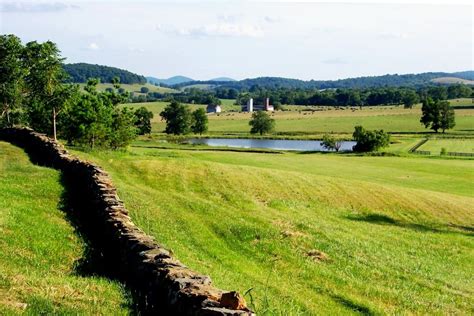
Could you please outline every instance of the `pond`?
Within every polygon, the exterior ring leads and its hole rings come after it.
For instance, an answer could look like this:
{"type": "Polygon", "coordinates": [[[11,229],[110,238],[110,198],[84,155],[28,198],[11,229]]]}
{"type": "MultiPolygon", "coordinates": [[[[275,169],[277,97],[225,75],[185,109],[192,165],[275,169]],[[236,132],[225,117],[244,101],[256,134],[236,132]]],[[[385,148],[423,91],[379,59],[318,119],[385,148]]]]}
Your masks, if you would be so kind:
{"type": "MultiPolygon", "coordinates": [[[[299,151],[329,151],[321,146],[321,141],[311,140],[282,140],[260,139],[243,139],[221,138],[202,138],[200,139],[189,139],[189,143],[194,144],[201,144],[211,146],[233,147],[238,148],[261,148],[278,150],[299,151]]],[[[352,147],[357,143],[353,141],[343,141],[340,151],[352,151],[352,147]]]]}

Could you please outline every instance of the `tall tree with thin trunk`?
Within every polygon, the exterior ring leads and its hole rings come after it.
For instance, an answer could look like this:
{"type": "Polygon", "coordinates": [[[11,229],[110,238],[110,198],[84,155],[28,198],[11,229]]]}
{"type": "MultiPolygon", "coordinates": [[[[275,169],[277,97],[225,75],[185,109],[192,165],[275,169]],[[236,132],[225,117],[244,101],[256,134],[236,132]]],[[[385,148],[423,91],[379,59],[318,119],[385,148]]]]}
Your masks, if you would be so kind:
{"type": "Polygon", "coordinates": [[[27,43],[23,55],[24,62],[28,71],[25,80],[28,91],[28,98],[30,101],[28,108],[29,113],[30,125],[37,130],[48,133],[57,139],[57,119],[60,114],[65,108],[72,95],[76,92],[77,88],[73,85],[63,84],[67,76],[62,65],[63,58],[60,57],[60,52],[55,43],[48,41],[44,43],[38,43],[35,41],[27,43]]]}
{"type": "Polygon", "coordinates": [[[21,58],[24,47],[23,46],[20,39],[14,35],[1,35],[0,38],[0,118],[0,125],[11,127],[16,123],[14,118],[12,118],[12,112],[16,111],[20,107],[23,95],[24,77],[25,72],[21,58]]]}

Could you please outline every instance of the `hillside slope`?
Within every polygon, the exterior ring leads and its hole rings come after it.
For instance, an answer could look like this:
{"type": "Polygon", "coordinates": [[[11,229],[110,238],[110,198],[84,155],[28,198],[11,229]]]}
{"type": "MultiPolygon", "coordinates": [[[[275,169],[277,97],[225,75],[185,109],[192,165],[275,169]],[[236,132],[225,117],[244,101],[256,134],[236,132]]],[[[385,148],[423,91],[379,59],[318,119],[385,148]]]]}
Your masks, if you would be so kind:
{"type": "Polygon", "coordinates": [[[34,166],[22,150],[7,143],[0,141],[0,315],[14,315],[24,312],[30,315],[61,315],[68,314],[72,315],[103,314],[125,315],[131,312],[130,303],[122,286],[110,280],[88,274],[87,270],[91,268],[85,260],[87,253],[82,239],[78,237],[70,223],[66,218],[66,214],[61,210],[63,190],[61,186],[59,173],[52,169],[34,166]]]}
{"type": "Polygon", "coordinates": [[[293,315],[306,314],[404,314],[469,314],[474,312],[474,284],[471,277],[474,242],[472,238],[474,196],[470,186],[473,180],[474,167],[471,161],[413,158],[286,154],[279,155],[226,152],[143,149],[135,148],[132,153],[77,153],[99,163],[109,171],[135,221],[191,267],[212,275],[215,283],[220,286],[237,286],[258,313],[293,315]]]}

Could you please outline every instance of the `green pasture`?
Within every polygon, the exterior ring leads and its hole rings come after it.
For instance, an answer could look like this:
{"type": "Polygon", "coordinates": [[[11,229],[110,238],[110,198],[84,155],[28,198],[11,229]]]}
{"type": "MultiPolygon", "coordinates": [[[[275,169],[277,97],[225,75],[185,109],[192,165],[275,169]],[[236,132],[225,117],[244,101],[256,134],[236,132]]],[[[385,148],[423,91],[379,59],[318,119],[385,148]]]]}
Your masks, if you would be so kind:
{"type": "MultiPolygon", "coordinates": [[[[270,115],[276,120],[275,136],[295,136],[302,138],[329,133],[341,134],[344,138],[350,137],[356,125],[361,125],[368,129],[382,129],[393,134],[432,134],[431,130],[427,129],[419,122],[421,114],[421,109],[419,105],[412,109],[405,109],[400,106],[378,106],[363,108],[336,108],[322,106],[318,107],[290,106],[288,111],[277,111],[270,115]]],[[[209,135],[216,136],[222,135],[249,136],[249,127],[248,123],[251,118],[251,113],[238,113],[240,107],[233,105],[234,100],[223,100],[223,113],[218,115],[214,114],[209,115],[209,135]]],[[[458,136],[474,135],[474,109],[466,108],[464,110],[461,105],[471,99],[459,99],[451,102],[459,101],[458,105],[462,108],[456,108],[456,125],[454,129],[448,130],[446,134],[458,136]]],[[[154,113],[155,117],[152,122],[153,133],[161,133],[165,128],[165,122],[161,120],[159,114],[168,102],[151,102],[149,103],[136,103],[122,105],[134,108],[144,106],[154,113]]],[[[192,109],[206,106],[202,105],[189,104],[192,109]]]]}
{"type": "Polygon", "coordinates": [[[30,315],[126,315],[131,311],[131,302],[123,287],[117,283],[98,276],[86,275],[80,271],[81,263],[86,251],[84,243],[66,218],[66,214],[61,209],[63,189],[61,185],[59,172],[48,168],[34,166],[22,150],[4,142],[0,142],[0,315],[15,315],[23,313],[30,315]]]}
{"type": "Polygon", "coordinates": [[[132,147],[129,152],[108,152],[76,153],[101,165],[109,172],[134,221],[148,233],[172,250],[179,259],[197,271],[211,275],[217,286],[242,292],[259,315],[366,314],[472,314],[474,310],[474,281],[472,277],[474,249],[472,234],[474,223],[474,193],[471,186],[474,181],[474,163],[470,160],[456,160],[415,157],[375,157],[350,155],[282,153],[278,154],[196,150],[178,147],[167,149],[132,147]]]}
{"type": "Polygon", "coordinates": [[[424,144],[418,148],[418,150],[425,151],[431,151],[431,154],[439,155],[443,147],[447,152],[470,153],[474,153],[474,138],[465,139],[461,139],[457,138],[456,139],[444,138],[435,138],[429,140],[424,144]]]}
{"type": "MultiPolygon", "coordinates": [[[[178,91],[170,88],[156,86],[152,84],[148,83],[144,84],[120,84],[120,87],[124,89],[124,90],[128,92],[132,92],[135,94],[142,94],[140,90],[143,87],[147,87],[149,90],[149,92],[170,93],[175,93],[178,91]]],[[[100,91],[104,91],[108,88],[113,88],[113,84],[109,83],[99,83],[97,86],[97,90],[100,91]]],[[[82,89],[86,85],[84,84],[79,84],[82,89]]]]}

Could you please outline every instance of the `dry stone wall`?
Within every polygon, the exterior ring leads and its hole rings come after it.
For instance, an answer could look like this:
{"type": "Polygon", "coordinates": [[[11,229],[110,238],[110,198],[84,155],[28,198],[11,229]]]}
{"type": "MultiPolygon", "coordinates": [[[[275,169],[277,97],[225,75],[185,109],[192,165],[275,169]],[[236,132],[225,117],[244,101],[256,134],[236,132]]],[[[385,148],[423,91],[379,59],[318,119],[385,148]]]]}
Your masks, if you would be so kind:
{"type": "Polygon", "coordinates": [[[89,232],[92,242],[105,259],[104,268],[115,271],[118,278],[127,283],[145,307],[142,311],[147,314],[180,315],[255,315],[247,307],[243,298],[239,293],[224,291],[213,287],[210,277],[193,272],[172,256],[170,252],[157,243],[152,237],[147,235],[132,222],[123,203],[119,198],[110,178],[105,171],[92,163],[84,161],[68,153],[64,147],[50,138],[26,128],[12,128],[0,130],[0,139],[13,143],[25,149],[34,162],[61,170],[66,187],[75,200],[71,216],[79,218],[83,229],[89,232]]]}

